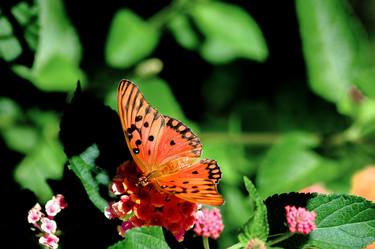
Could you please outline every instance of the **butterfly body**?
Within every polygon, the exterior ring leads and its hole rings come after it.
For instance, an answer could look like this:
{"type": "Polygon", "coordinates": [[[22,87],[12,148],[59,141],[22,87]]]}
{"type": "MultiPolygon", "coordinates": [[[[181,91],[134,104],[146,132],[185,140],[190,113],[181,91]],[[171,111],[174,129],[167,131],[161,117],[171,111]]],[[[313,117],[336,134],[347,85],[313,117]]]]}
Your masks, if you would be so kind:
{"type": "Polygon", "coordinates": [[[118,109],[126,141],[136,165],[143,175],[138,181],[140,186],[145,186],[151,183],[160,191],[166,192],[177,196],[182,199],[197,203],[212,205],[221,205],[224,200],[218,192],[216,186],[221,177],[221,171],[215,160],[203,159],[199,160],[202,150],[202,146],[199,139],[188,127],[178,120],[161,114],[148,103],[135,84],[130,81],[121,80],[118,90],[118,109]]]}

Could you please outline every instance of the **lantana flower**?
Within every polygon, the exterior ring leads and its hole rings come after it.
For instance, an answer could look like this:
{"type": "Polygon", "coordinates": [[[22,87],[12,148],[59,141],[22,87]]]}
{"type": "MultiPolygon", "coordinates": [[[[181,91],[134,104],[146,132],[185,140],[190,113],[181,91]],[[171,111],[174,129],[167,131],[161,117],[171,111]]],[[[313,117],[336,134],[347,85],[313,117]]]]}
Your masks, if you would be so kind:
{"type": "Polygon", "coordinates": [[[299,233],[308,234],[312,231],[316,229],[315,221],[316,215],[316,213],[312,211],[312,212],[309,211],[304,208],[300,207],[290,206],[289,205],[285,207],[286,213],[286,217],[289,228],[289,231],[293,233],[299,233]]]}
{"type": "Polygon", "coordinates": [[[28,215],[28,222],[32,224],[34,224],[39,221],[42,216],[41,209],[41,207],[39,203],[37,203],[33,208],[29,210],[28,215]]]}
{"type": "Polygon", "coordinates": [[[196,213],[196,219],[195,224],[194,231],[197,235],[205,237],[209,237],[213,239],[217,239],[220,235],[224,228],[224,224],[223,224],[221,215],[219,209],[215,208],[211,210],[206,208],[204,208],[196,213]]]}
{"type": "Polygon", "coordinates": [[[138,186],[138,180],[142,175],[138,170],[134,161],[127,161],[118,167],[116,175],[110,188],[115,195],[122,196],[118,202],[111,202],[105,210],[106,217],[111,219],[116,218],[123,220],[127,220],[118,227],[119,234],[123,236],[127,230],[133,227],[148,226],[162,226],[171,232],[178,241],[182,241],[184,237],[185,231],[189,230],[195,223],[195,215],[197,208],[197,204],[183,200],[169,193],[161,192],[151,183],[145,186],[138,186]]]}
{"type": "Polygon", "coordinates": [[[57,223],[53,220],[56,214],[60,212],[63,209],[67,207],[64,196],[59,194],[60,195],[53,196],[53,198],[46,203],[45,207],[45,211],[47,215],[41,211],[41,207],[38,203],[31,209],[29,210],[27,219],[29,223],[33,224],[34,227],[38,229],[40,233],[36,236],[39,236],[39,243],[49,248],[55,249],[59,247],[58,246],[59,238],[55,235],[59,232],[57,229],[57,223]]]}

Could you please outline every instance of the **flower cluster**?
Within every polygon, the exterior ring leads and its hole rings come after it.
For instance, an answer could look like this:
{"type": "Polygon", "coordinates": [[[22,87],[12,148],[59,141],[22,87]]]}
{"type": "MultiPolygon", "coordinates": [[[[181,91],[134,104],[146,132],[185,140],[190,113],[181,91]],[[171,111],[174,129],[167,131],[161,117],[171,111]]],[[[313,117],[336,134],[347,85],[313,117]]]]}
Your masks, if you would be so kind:
{"type": "Polygon", "coordinates": [[[54,222],[54,217],[63,209],[67,207],[67,203],[66,203],[63,195],[58,194],[46,203],[45,208],[46,215],[42,212],[40,204],[38,203],[31,209],[29,210],[27,219],[29,223],[30,223],[41,232],[38,236],[40,236],[39,241],[40,244],[45,246],[49,248],[53,248],[54,249],[58,247],[59,238],[56,236],[57,230],[57,225],[55,221],[54,222]]]}
{"type": "Polygon", "coordinates": [[[304,208],[300,207],[296,208],[295,206],[289,206],[289,205],[285,207],[286,213],[286,217],[289,228],[289,231],[293,233],[299,233],[308,234],[316,228],[315,222],[316,214],[314,211],[310,212],[304,208]]]}
{"type": "Polygon", "coordinates": [[[213,239],[217,239],[220,235],[224,228],[221,215],[219,209],[215,208],[211,210],[206,208],[201,210],[196,213],[196,219],[195,224],[194,231],[197,235],[205,237],[210,237],[213,239]]]}
{"type": "Polygon", "coordinates": [[[122,237],[127,230],[133,227],[146,226],[161,226],[167,229],[175,236],[178,241],[182,241],[184,237],[185,231],[189,230],[194,225],[195,219],[195,215],[197,208],[197,204],[183,200],[173,195],[159,191],[151,182],[144,186],[140,186],[139,179],[142,179],[142,174],[139,172],[135,163],[131,161],[127,161],[118,167],[116,175],[111,185],[111,191],[116,195],[121,196],[119,201],[110,203],[105,212],[106,217],[110,219],[118,218],[124,222],[118,228],[119,233],[122,237]]]}

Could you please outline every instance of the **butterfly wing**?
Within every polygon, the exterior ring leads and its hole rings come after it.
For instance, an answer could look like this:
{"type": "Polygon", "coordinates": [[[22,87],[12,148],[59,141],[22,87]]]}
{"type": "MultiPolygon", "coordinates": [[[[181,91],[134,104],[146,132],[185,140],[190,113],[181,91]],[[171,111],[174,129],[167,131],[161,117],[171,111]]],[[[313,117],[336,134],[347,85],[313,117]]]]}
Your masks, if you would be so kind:
{"type": "Polygon", "coordinates": [[[118,110],[126,140],[128,146],[134,160],[145,175],[156,173],[156,175],[175,172],[181,167],[185,165],[192,165],[187,163],[192,158],[198,158],[201,154],[201,145],[199,139],[191,131],[191,130],[179,121],[172,118],[163,116],[148,103],[136,85],[130,81],[126,80],[122,80],[118,88],[118,110]],[[185,158],[186,163],[171,164],[167,167],[164,166],[169,162],[180,158],[185,158]]]}
{"type": "Polygon", "coordinates": [[[174,174],[158,177],[156,180],[161,190],[177,196],[182,199],[192,202],[217,206],[222,205],[224,201],[222,197],[217,190],[217,184],[221,178],[221,171],[215,160],[205,159],[189,167],[183,169],[174,174]]]}

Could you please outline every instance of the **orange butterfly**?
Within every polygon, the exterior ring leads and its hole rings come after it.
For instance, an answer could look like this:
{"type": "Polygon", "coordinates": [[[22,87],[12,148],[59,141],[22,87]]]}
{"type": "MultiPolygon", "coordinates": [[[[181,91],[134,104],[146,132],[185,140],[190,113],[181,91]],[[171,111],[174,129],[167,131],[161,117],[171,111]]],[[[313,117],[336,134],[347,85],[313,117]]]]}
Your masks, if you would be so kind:
{"type": "Polygon", "coordinates": [[[196,163],[201,154],[202,146],[198,137],[187,127],[181,122],[175,119],[161,114],[148,103],[136,85],[130,81],[126,80],[122,80],[118,88],[118,110],[127,144],[134,160],[144,176],[139,181],[143,186],[149,183],[153,183],[159,191],[163,191],[174,195],[182,199],[192,202],[217,206],[223,204],[224,200],[217,190],[216,185],[221,178],[221,171],[215,160],[203,159],[196,163]]]}

